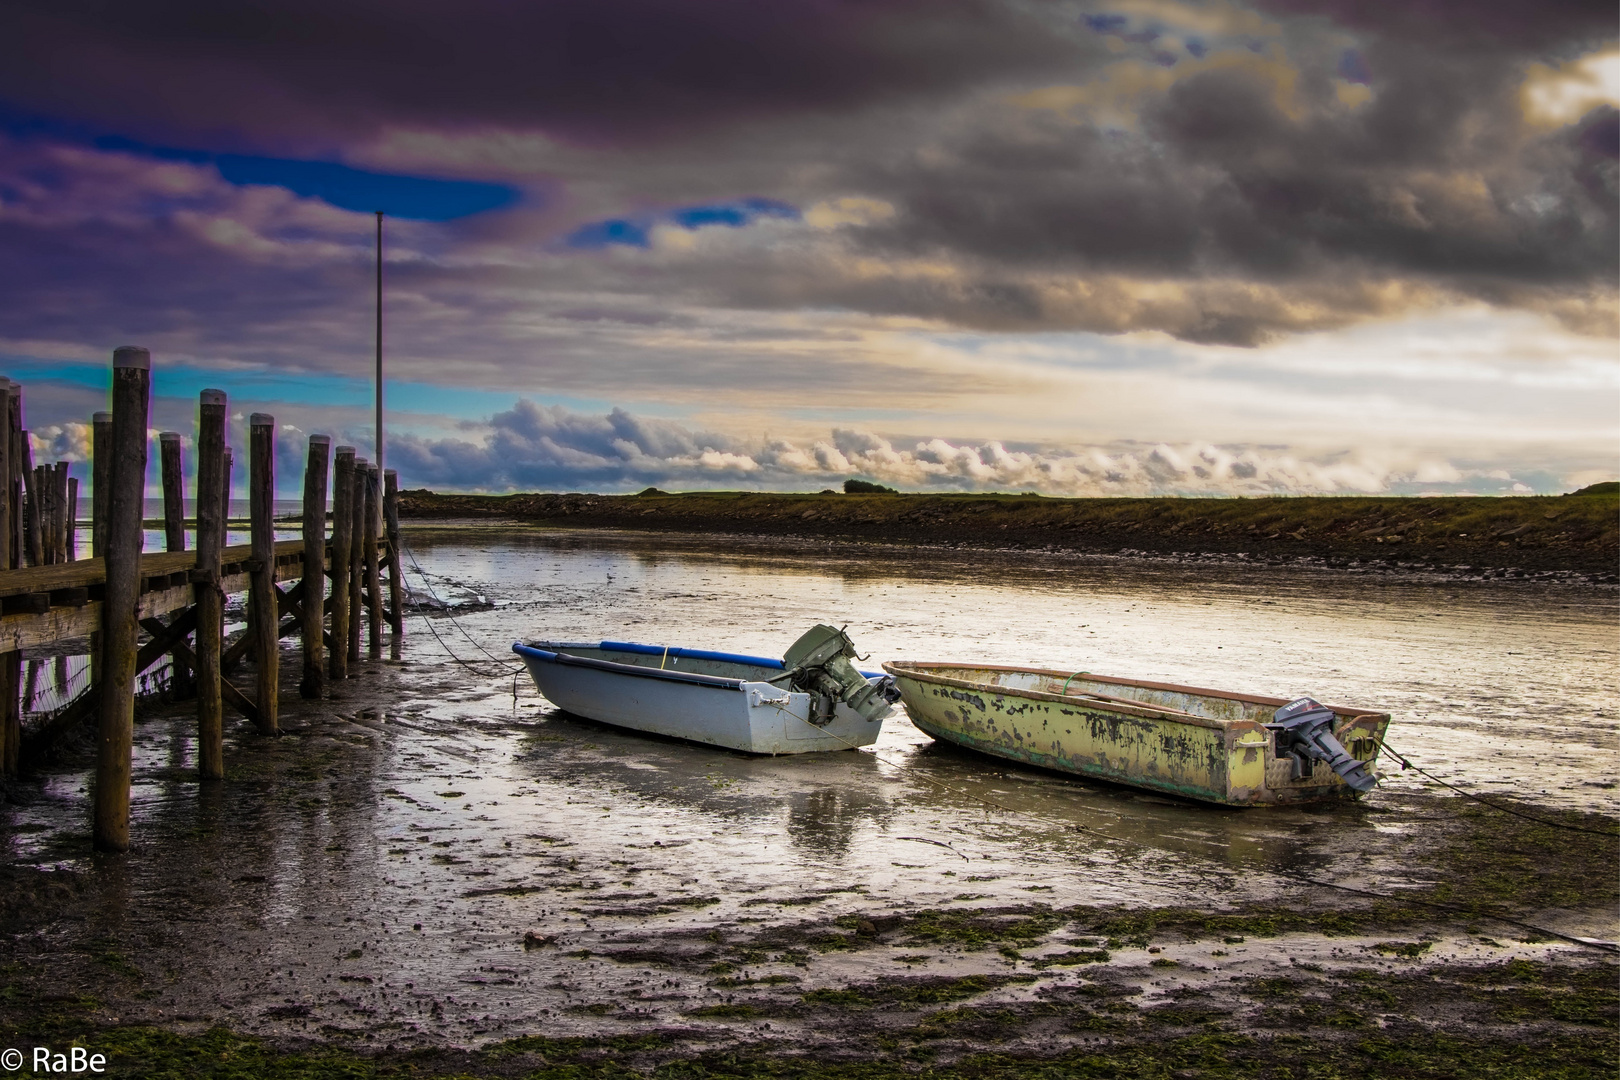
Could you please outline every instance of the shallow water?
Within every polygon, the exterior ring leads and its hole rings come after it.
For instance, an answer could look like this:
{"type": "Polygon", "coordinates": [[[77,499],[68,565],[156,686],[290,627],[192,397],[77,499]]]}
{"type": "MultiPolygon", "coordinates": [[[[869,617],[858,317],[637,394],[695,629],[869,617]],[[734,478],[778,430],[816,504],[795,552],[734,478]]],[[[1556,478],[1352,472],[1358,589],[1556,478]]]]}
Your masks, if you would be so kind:
{"type": "MultiPolygon", "coordinates": [[[[652,551],[646,538],[587,535],[500,536],[492,530],[486,543],[438,543],[430,533],[411,545],[432,586],[455,597],[481,596],[501,607],[458,620],[481,646],[526,637],[587,641],[612,638],[775,655],[816,620],[844,624],[874,665],[890,659],[975,661],[1079,670],[1384,709],[1393,715],[1389,743],[1432,771],[1483,792],[1502,790],[1554,805],[1615,811],[1620,801],[1614,782],[1620,754],[1620,604],[1614,590],[1404,581],[1315,570],[1074,558],[839,548],[667,543],[652,551]]],[[[916,742],[917,732],[891,720],[880,748],[916,742]]],[[[467,640],[453,633],[446,642],[461,657],[481,657],[467,640]]],[[[1410,774],[1389,779],[1392,787],[1423,782],[1410,774]]]]}
{"type": "MultiPolygon", "coordinates": [[[[1025,904],[1219,905],[1257,899],[1309,905],[1313,891],[1288,873],[1392,892],[1429,883],[1420,852],[1436,806],[1422,777],[1396,772],[1359,805],[1245,810],[1206,807],[1034,770],[934,744],[897,714],[872,751],[760,759],[614,729],[557,713],[513,665],[513,639],[634,640],[777,656],[815,621],[843,624],[869,657],[1033,664],[1382,708],[1391,712],[1390,744],[1473,792],[1509,792],[1546,806],[1617,810],[1616,597],[1614,590],[1411,581],[1284,569],[482,528],[410,533],[407,570],[413,586],[463,608],[455,617],[412,617],[397,661],[363,661],[327,702],[297,701],[295,650],[284,654],[284,724],[301,732],[273,743],[233,728],[230,784],[200,796],[186,707],[164,709],[137,728],[134,853],[118,860],[85,857],[88,774],[71,768],[50,774],[42,799],[8,810],[11,859],[88,870],[105,896],[95,934],[132,943],[147,966],[185,962],[186,973],[144,1007],[153,1018],[229,1019],[242,1027],[397,1026],[470,1040],[534,1031],[602,1030],[601,1017],[566,1013],[597,996],[637,1000],[635,1020],[675,1020],[719,993],[691,983],[659,1006],[636,968],[599,960],[603,950],[637,940],[675,940],[852,912],[1025,904]],[[556,938],[556,948],[522,949],[525,932],[556,938]]],[[[904,947],[784,965],[809,988],[895,970],[904,947]]],[[[1614,937],[1613,912],[1556,912],[1543,921],[1566,932],[1614,937]]],[[[951,960],[950,973],[1005,963],[992,953],[951,960]]]]}

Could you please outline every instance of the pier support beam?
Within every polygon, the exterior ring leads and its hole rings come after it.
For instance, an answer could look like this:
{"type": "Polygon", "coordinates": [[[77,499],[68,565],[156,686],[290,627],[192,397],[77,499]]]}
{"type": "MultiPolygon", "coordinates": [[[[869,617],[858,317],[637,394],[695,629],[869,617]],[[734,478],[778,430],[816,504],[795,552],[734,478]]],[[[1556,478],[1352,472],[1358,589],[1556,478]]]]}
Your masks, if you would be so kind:
{"type": "Polygon", "coordinates": [[[250,523],[253,566],[250,572],[249,631],[254,641],[254,656],[257,668],[256,704],[261,734],[272,735],[278,732],[279,654],[279,618],[274,583],[276,561],[274,548],[273,515],[275,437],[274,419],[270,414],[254,413],[250,425],[250,523]]]}
{"type": "Polygon", "coordinates": [[[183,491],[181,451],[181,435],[177,432],[162,432],[159,436],[161,475],[165,531],[165,551],[186,551],[185,529],[185,513],[183,491]]]}
{"type": "Polygon", "coordinates": [[[223,644],[223,593],[220,588],[221,556],[225,535],[227,476],[225,433],[227,402],[224,390],[206,389],[200,392],[197,452],[197,560],[194,591],[197,618],[195,660],[200,776],[203,781],[218,781],[224,778],[223,743],[223,709],[221,656],[223,644]]]}
{"type": "Polygon", "coordinates": [[[349,604],[350,612],[349,635],[346,645],[349,663],[357,663],[360,658],[361,625],[364,612],[362,590],[364,575],[365,490],[368,462],[357,457],[351,481],[351,490],[349,507],[351,536],[349,576],[349,604]]]}
{"type": "MultiPolygon", "coordinates": [[[[21,729],[21,706],[14,673],[19,668],[21,652],[0,653],[0,774],[15,775],[18,770],[21,729]]],[[[11,486],[12,411],[11,406],[12,385],[9,379],[0,378],[0,481],[4,481],[4,490],[0,492],[0,567],[11,568],[12,515],[21,509],[12,505],[11,486]]]]}
{"type": "Polygon", "coordinates": [[[301,613],[303,656],[303,672],[300,688],[301,696],[307,699],[320,699],[325,688],[326,674],[323,640],[323,617],[326,576],[324,555],[326,543],[325,525],[330,437],[323,435],[311,435],[309,439],[303,498],[303,574],[301,590],[301,613]]]}
{"type": "Polygon", "coordinates": [[[109,478],[105,597],[102,609],[103,684],[100,690],[93,840],[98,850],[125,851],[129,848],[129,810],[137,638],[136,609],[139,597],[151,355],[143,348],[124,346],[114,352],[112,376],[113,416],[109,478]]]}
{"type": "Polygon", "coordinates": [[[381,526],[381,477],[378,465],[368,464],[364,480],[365,499],[364,510],[364,535],[365,587],[368,597],[368,656],[373,659],[381,657],[383,612],[381,589],[379,542],[381,526]]]}
{"type": "MultiPolygon", "coordinates": [[[[170,431],[159,434],[160,464],[164,519],[165,551],[176,552],[186,550],[185,515],[180,433],[170,431]]],[[[189,664],[182,657],[182,652],[171,652],[171,694],[175,700],[185,700],[192,697],[194,684],[189,664]]]]}
{"type": "Polygon", "coordinates": [[[356,448],[349,446],[338,446],[335,452],[332,484],[333,498],[333,524],[331,548],[331,635],[332,645],[329,660],[330,677],[334,680],[346,679],[348,675],[348,644],[351,613],[349,595],[352,537],[352,499],[356,448]]]}
{"type": "Polygon", "coordinates": [[[68,562],[68,539],[69,519],[68,515],[69,461],[58,461],[50,472],[51,486],[50,508],[51,512],[51,531],[52,549],[50,560],[54,565],[68,562]]]}
{"type": "Polygon", "coordinates": [[[25,536],[27,548],[27,565],[39,566],[44,564],[44,552],[41,513],[41,494],[32,458],[31,441],[24,429],[21,433],[22,461],[22,478],[27,507],[25,527],[25,536]]]}
{"type": "Polygon", "coordinates": [[[398,476],[396,470],[386,470],[383,507],[385,528],[388,544],[389,588],[389,609],[392,630],[397,642],[403,635],[403,604],[404,590],[400,546],[400,530],[398,506],[398,476]]]}

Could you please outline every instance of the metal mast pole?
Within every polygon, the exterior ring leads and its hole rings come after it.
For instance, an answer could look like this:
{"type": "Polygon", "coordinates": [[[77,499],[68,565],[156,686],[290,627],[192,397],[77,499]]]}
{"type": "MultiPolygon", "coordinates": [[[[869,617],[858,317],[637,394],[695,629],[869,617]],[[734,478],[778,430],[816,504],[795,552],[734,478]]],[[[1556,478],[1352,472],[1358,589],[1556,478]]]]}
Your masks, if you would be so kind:
{"type": "Polygon", "coordinates": [[[375,460],[380,470],[384,459],[383,394],[383,212],[379,209],[376,213],[376,287],[375,338],[375,460]]]}

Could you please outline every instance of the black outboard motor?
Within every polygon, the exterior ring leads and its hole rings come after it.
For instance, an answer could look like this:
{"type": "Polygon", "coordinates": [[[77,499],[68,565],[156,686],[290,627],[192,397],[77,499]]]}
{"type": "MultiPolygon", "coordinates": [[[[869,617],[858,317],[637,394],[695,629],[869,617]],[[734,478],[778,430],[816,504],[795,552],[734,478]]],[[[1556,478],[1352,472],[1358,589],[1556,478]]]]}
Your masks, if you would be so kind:
{"type": "Polygon", "coordinates": [[[819,624],[799,638],[787,651],[784,658],[785,674],[771,682],[790,680],[794,689],[817,696],[818,703],[812,723],[823,725],[831,720],[835,703],[842,702],[869,722],[879,720],[889,712],[891,704],[900,697],[892,676],[887,676],[875,683],[870,683],[849,661],[859,658],[851,641],[842,629],[819,624]]]}
{"type": "Polygon", "coordinates": [[[1364,763],[1349,755],[1332,731],[1334,712],[1313,699],[1306,697],[1289,702],[1275,712],[1273,721],[1263,726],[1276,733],[1276,752],[1279,757],[1286,755],[1293,758],[1292,779],[1301,779],[1309,773],[1311,760],[1325,761],[1353,788],[1361,793],[1370,790],[1377,784],[1377,777],[1369,772],[1364,763]]]}

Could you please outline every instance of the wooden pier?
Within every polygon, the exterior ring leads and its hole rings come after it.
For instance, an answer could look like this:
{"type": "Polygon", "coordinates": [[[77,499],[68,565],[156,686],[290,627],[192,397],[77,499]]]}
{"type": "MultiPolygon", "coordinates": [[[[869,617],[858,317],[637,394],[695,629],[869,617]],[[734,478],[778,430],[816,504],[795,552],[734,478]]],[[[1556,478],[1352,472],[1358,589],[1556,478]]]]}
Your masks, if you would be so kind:
{"type": "Polygon", "coordinates": [[[379,658],[385,627],[398,643],[403,626],[396,476],[356,459],[353,447],[331,447],[329,436],[310,435],[298,539],[274,541],[276,435],[274,417],[256,412],[249,425],[250,544],[226,547],[232,451],[226,443],[226,394],[210,388],[199,396],[193,519],[187,520],[183,476],[184,438],[177,432],[160,433],[164,551],[143,551],[150,360],[146,350],[125,346],[114,352],[111,413],[97,413],[92,426],[91,558],[77,559],[78,484],[65,461],[34,466],[18,384],[0,378],[0,678],[0,773],[14,774],[38,762],[63,736],[94,721],[98,737],[93,834],[98,849],[121,851],[129,848],[129,798],[136,685],[142,674],[167,659],[170,696],[198,702],[198,777],[205,782],[224,781],[224,710],[227,706],[268,737],[277,734],[281,640],[298,636],[304,653],[300,695],[317,699],[360,658],[361,622],[369,622],[367,654],[379,658]],[[34,662],[24,688],[23,650],[76,651],[89,656],[89,684],[77,697],[25,731],[24,698],[32,698],[34,662]],[[247,594],[248,628],[229,643],[223,632],[225,597],[247,594]],[[249,660],[256,674],[251,694],[225,678],[249,660]],[[188,525],[197,542],[187,550],[188,525]]]}

